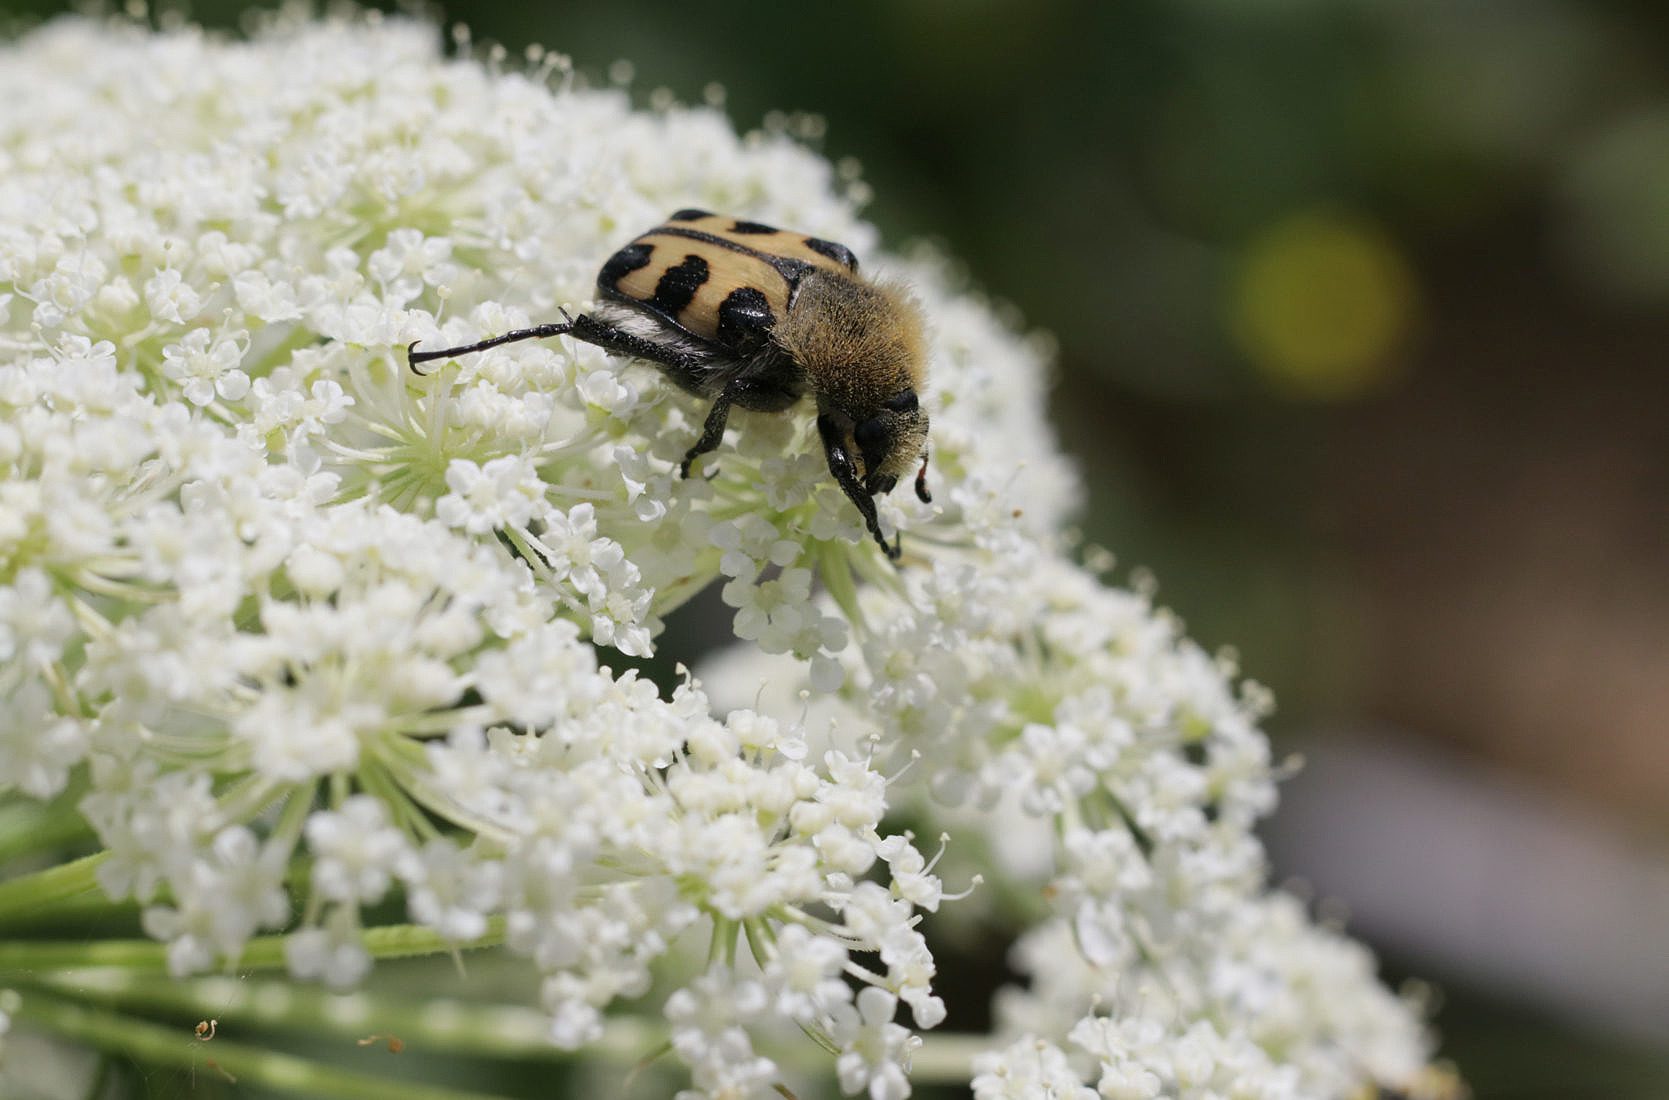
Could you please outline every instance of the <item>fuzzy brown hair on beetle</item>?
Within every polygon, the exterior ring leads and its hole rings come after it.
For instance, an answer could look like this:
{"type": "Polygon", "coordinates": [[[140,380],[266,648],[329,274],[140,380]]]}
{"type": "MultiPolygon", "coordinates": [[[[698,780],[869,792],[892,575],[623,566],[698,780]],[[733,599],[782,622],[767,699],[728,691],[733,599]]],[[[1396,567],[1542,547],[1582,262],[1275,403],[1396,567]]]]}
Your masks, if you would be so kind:
{"type": "Polygon", "coordinates": [[[763,412],[784,412],[809,394],[816,401],[818,430],[832,477],[860,512],[867,529],[890,559],[900,557],[901,539],[890,546],[882,534],[873,497],[890,492],[916,464],[915,492],[924,503],[932,500],[926,482],[929,419],[919,400],[926,381],[926,358],[920,309],[903,289],[860,276],[856,256],[841,244],[733,217],[686,208],[627,244],[605,261],[597,277],[598,305],[588,313],[458,347],[421,352],[408,348],[410,366],[524,340],[564,335],[656,364],[681,389],[713,400],[701,435],[684,457],[680,473],[687,477],[695,460],[720,446],[731,407],[763,412]]]}

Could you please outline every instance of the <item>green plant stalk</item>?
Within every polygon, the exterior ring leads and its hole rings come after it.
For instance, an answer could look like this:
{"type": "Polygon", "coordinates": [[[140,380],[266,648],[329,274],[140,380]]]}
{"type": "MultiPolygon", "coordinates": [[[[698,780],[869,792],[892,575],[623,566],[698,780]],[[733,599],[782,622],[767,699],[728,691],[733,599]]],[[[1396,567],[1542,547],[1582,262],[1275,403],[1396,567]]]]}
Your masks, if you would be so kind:
{"type": "Polygon", "coordinates": [[[385,1074],[363,1074],[289,1055],[217,1038],[205,1040],[178,1028],[143,1021],[34,990],[26,990],[14,1015],[15,1020],[98,1049],[152,1064],[172,1066],[208,1074],[223,1073],[242,1084],[257,1085],[326,1100],[499,1100],[487,1094],[444,1088],[392,1078],[385,1074]]]}
{"type": "MultiPolygon", "coordinates": [[[[663,1029],[633,1017],[612,1017],[604,1023],[603,1036],[579,1052],[563,1052],[549,1043],[549,1017],[531,1008],[440,998],[422,1000],[371,993],[331,993],[282,981],[256,981],[218,976],[165,982],[138,971],[99,968],[28,977],[18,988],[26,1002],[44,992],[55,1001],[70,998],[107,1010],[179,1015],[218,1022],[220,1039],[201,1053],[220,1052],[223,1039],[240,1028],[259,1028],[333,1038],[376,1039],[379,1046],[395,1038],[412,1050],[555,1062],[575,1058],[642,1064],[667,1048],[663,1029]]],[[[919,1085],[967,1085],[974,1056],[993,1045],[988,1035],[927,1034],[912,1059],[911,1080],[919,1085]]],[[[793,1042],[770,1053],[782,1066],[803,1073],[827,1072],[826,1054],[793,1042]]],[[[178,1028],[163,1028],[174,1044],[182,1042],[178,1028]]]]}
{"type": "Polygon", "coordinates": [[[972,1080],[972,1061],[975,1056],[985,1051],[998,1048],[1002,1044],[993,1040],[992,1036],[979,1034],[930,1032],[922,1035],[923,1044],[912,1053],[910,1080],[915,1084],[966,1085],[972,1080]]]}
{"type": "Polygon", "coordinates": [[[33,918],[41,915],[41,911],[59,902],[99,891],[95,872],[107,856],[106,852],[95,854],[11,879],[0,884],[0,925],[20,917],[33,918]]]}
{"type": "Polygon", "coordinates": [[[630,1016],[607,1019],[603,1037],[578,1055],[550,1044],[550,1015],[527,1007],[437,997],[421,999],[361,992],[338,994],[278,980],[258,981],[229,977],[207,977],[159,983],[152,974],[108,968],[69,971],[28,979],[28,986],[113,1009],[217,1020],[221,1036],[259,1028],[332,1036],[352,1035],[357,1041],[371,1035],[397,1037],[409,1047],[508,1058],[562,1061],[581,1056],[624,1062],[637,1061],[666,1041],[664,1029],[630,1016]]]}
{"type": "MultiPolygon", "coordinates": [[[[109,940],[101,941],[20,941],[0,942],[0,976],[7,972],[37,974],[48,971],[97,967],[118,967],[135,970],[162,971],[167,969],[167,944],[149,940],[109,940]]],[[[445,939],[429,929],[414,925],[395,925],[367,928],[363,935],[364,946],[374,959],[390,959],[438,954],[496,946],[504,940],[504,919],[491,917],[487,934],[475,941],[459,944],[445,939]]],[[[286,964],[284,947],[287,937],[280,935],[252,938],[229,969],[243,971],[283,968],[286,964]]]]}
{"type": "Polygon", "coordinates": [[[27,916],[20,914],[0,924],[0,937],[22,939],[41,934],[63,935],[66,928],[78,924],[85,926],[95,923],[108,935],[132,934],[130,930],[138,927],[142,907],[131,898],[113,902],[101,892],[84,894],[60,901],[50,907],[27,916]]]}
{"type": "MultiPolygon", "coordinates": [[[[399,1038],[408,1048],[505,1058],[557,1061],[595,1059],[619,1063],[641,1063],[665,1050],[665,1029],[639,1018],[618,1016],[606,1019],[603,1036],[576,1052],[562,1051],[549,1043],[547,1014],[519,1006],[439,998],[422,999],[357,992],[338,994],[285,982],[213,976],[160,983],[151,976],[117,969],[91,969],[29,979],[24,995],[33,987],[107,1008],[217,1020],[221,1037],[255,1028],[328,1036],[399,1038]]],[[[994,1045],[990,1036],[929,1032],[913,1057],[912,1080],[918,1084],[964,1084],[970,1080],[972,1057],[994,1045]]],[[[812,1049],[795,1044],[770,1053],[782,1064],[807,1073],[827,1065],[812,1049]]]]}
{"type": "Polygon", "coordinates": [[[72,793],[66,792],[50,803],[43,804],[16,799],[0,802],[0,863],[36,853],[55,853],[70,844],[82,841],[95,835],[79,811],[72,793]]]}

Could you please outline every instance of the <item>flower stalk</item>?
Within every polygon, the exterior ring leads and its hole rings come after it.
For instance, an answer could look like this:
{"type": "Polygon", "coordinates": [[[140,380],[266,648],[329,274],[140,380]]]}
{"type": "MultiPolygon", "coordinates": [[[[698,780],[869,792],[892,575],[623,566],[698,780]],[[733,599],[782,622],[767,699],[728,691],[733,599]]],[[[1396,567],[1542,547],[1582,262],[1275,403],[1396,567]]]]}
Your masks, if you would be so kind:
{"type": "Polygon", "coordinates": [[[398,1079],[387,1073],[361,1073],[215,1036],[205,1042],[188,1030],[152,1023],[32,989],[22,992],[11,1018],[56,1036],[81,1042],[95,1049],[157,1066],[168,1067],[247,1086],[259,1086],[323,1100],[496,1100],[492,1095],[398,1079]]]}
{"type": "MultiPolygon", "coordinates": [[[[92,855],[0,881],[0,926],[23,921],[38,921],[49,917],[54,907],[63,903],[79,902],[86,898],[99,895],[96,876],[99,867],[108,857],[108,853],[101,852],[92,855]]],[[[0,944],[0,951],[9,945],[0,944]]]]}
{"type": "MultiPolygon", "coordinates": [[[[23,940],[0,942],[0,982],[7,973],[27,975],[92,968],[113,968],[140,972],[165,973],[170,969],[167,945],[153,940],[100,939],[67,941],[23,940]]],[[[360,943],[371,958],[388,960],[449,954],[498,946],[504,942],[503,920],[489,921],[486,933],[470,942],[456,943],[430,929],[411,924],[369,927],[361,931],[360,943]]],[[[285,968],[288,964],[286,935],[252,937],[231,965],[241,973],[285,968]]]]}

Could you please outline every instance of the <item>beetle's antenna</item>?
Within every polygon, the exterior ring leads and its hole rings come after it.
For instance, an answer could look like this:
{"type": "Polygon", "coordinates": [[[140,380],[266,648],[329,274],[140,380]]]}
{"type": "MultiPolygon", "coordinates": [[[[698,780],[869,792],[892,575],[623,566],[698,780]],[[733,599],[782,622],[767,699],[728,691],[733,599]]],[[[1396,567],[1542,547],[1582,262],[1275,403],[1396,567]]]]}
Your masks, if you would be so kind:
{"type": "Polygon", "coordinates": [[[928,452],[924,451],[922,464],[915,479],[915,493],[923,503],[932,503],[932,495],[928,488],[926,480],[929,458],[928,452]]]}
{"type": "Polygon", "coordinates": [[[574,327],[574,320],[563,310],[564,322],[549,323],[509,332],[497,337],[466,345],[418,353],[414,350],[419,340],[408,345],[408,364],[415,373],[422,375],[427,373],[416,369],[418,364],[434,360],[459,356],[522,340],[548,338],[567,334],[574,327]]]}

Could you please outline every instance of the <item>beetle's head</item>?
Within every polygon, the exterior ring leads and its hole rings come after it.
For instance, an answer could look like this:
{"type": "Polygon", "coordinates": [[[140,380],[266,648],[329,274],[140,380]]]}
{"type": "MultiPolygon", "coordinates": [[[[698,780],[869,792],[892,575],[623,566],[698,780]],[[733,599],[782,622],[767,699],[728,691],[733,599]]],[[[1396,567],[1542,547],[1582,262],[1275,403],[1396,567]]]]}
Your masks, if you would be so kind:
{"type": "Polygon", "coordinates": [[[862,467],[863,488],[872,495],[889,493],[901,479],[913,471],[917,464],[925,461],[930,419],[914,389],[904,389],[852,421],[851,436],[856,456],[862,467]]]}

